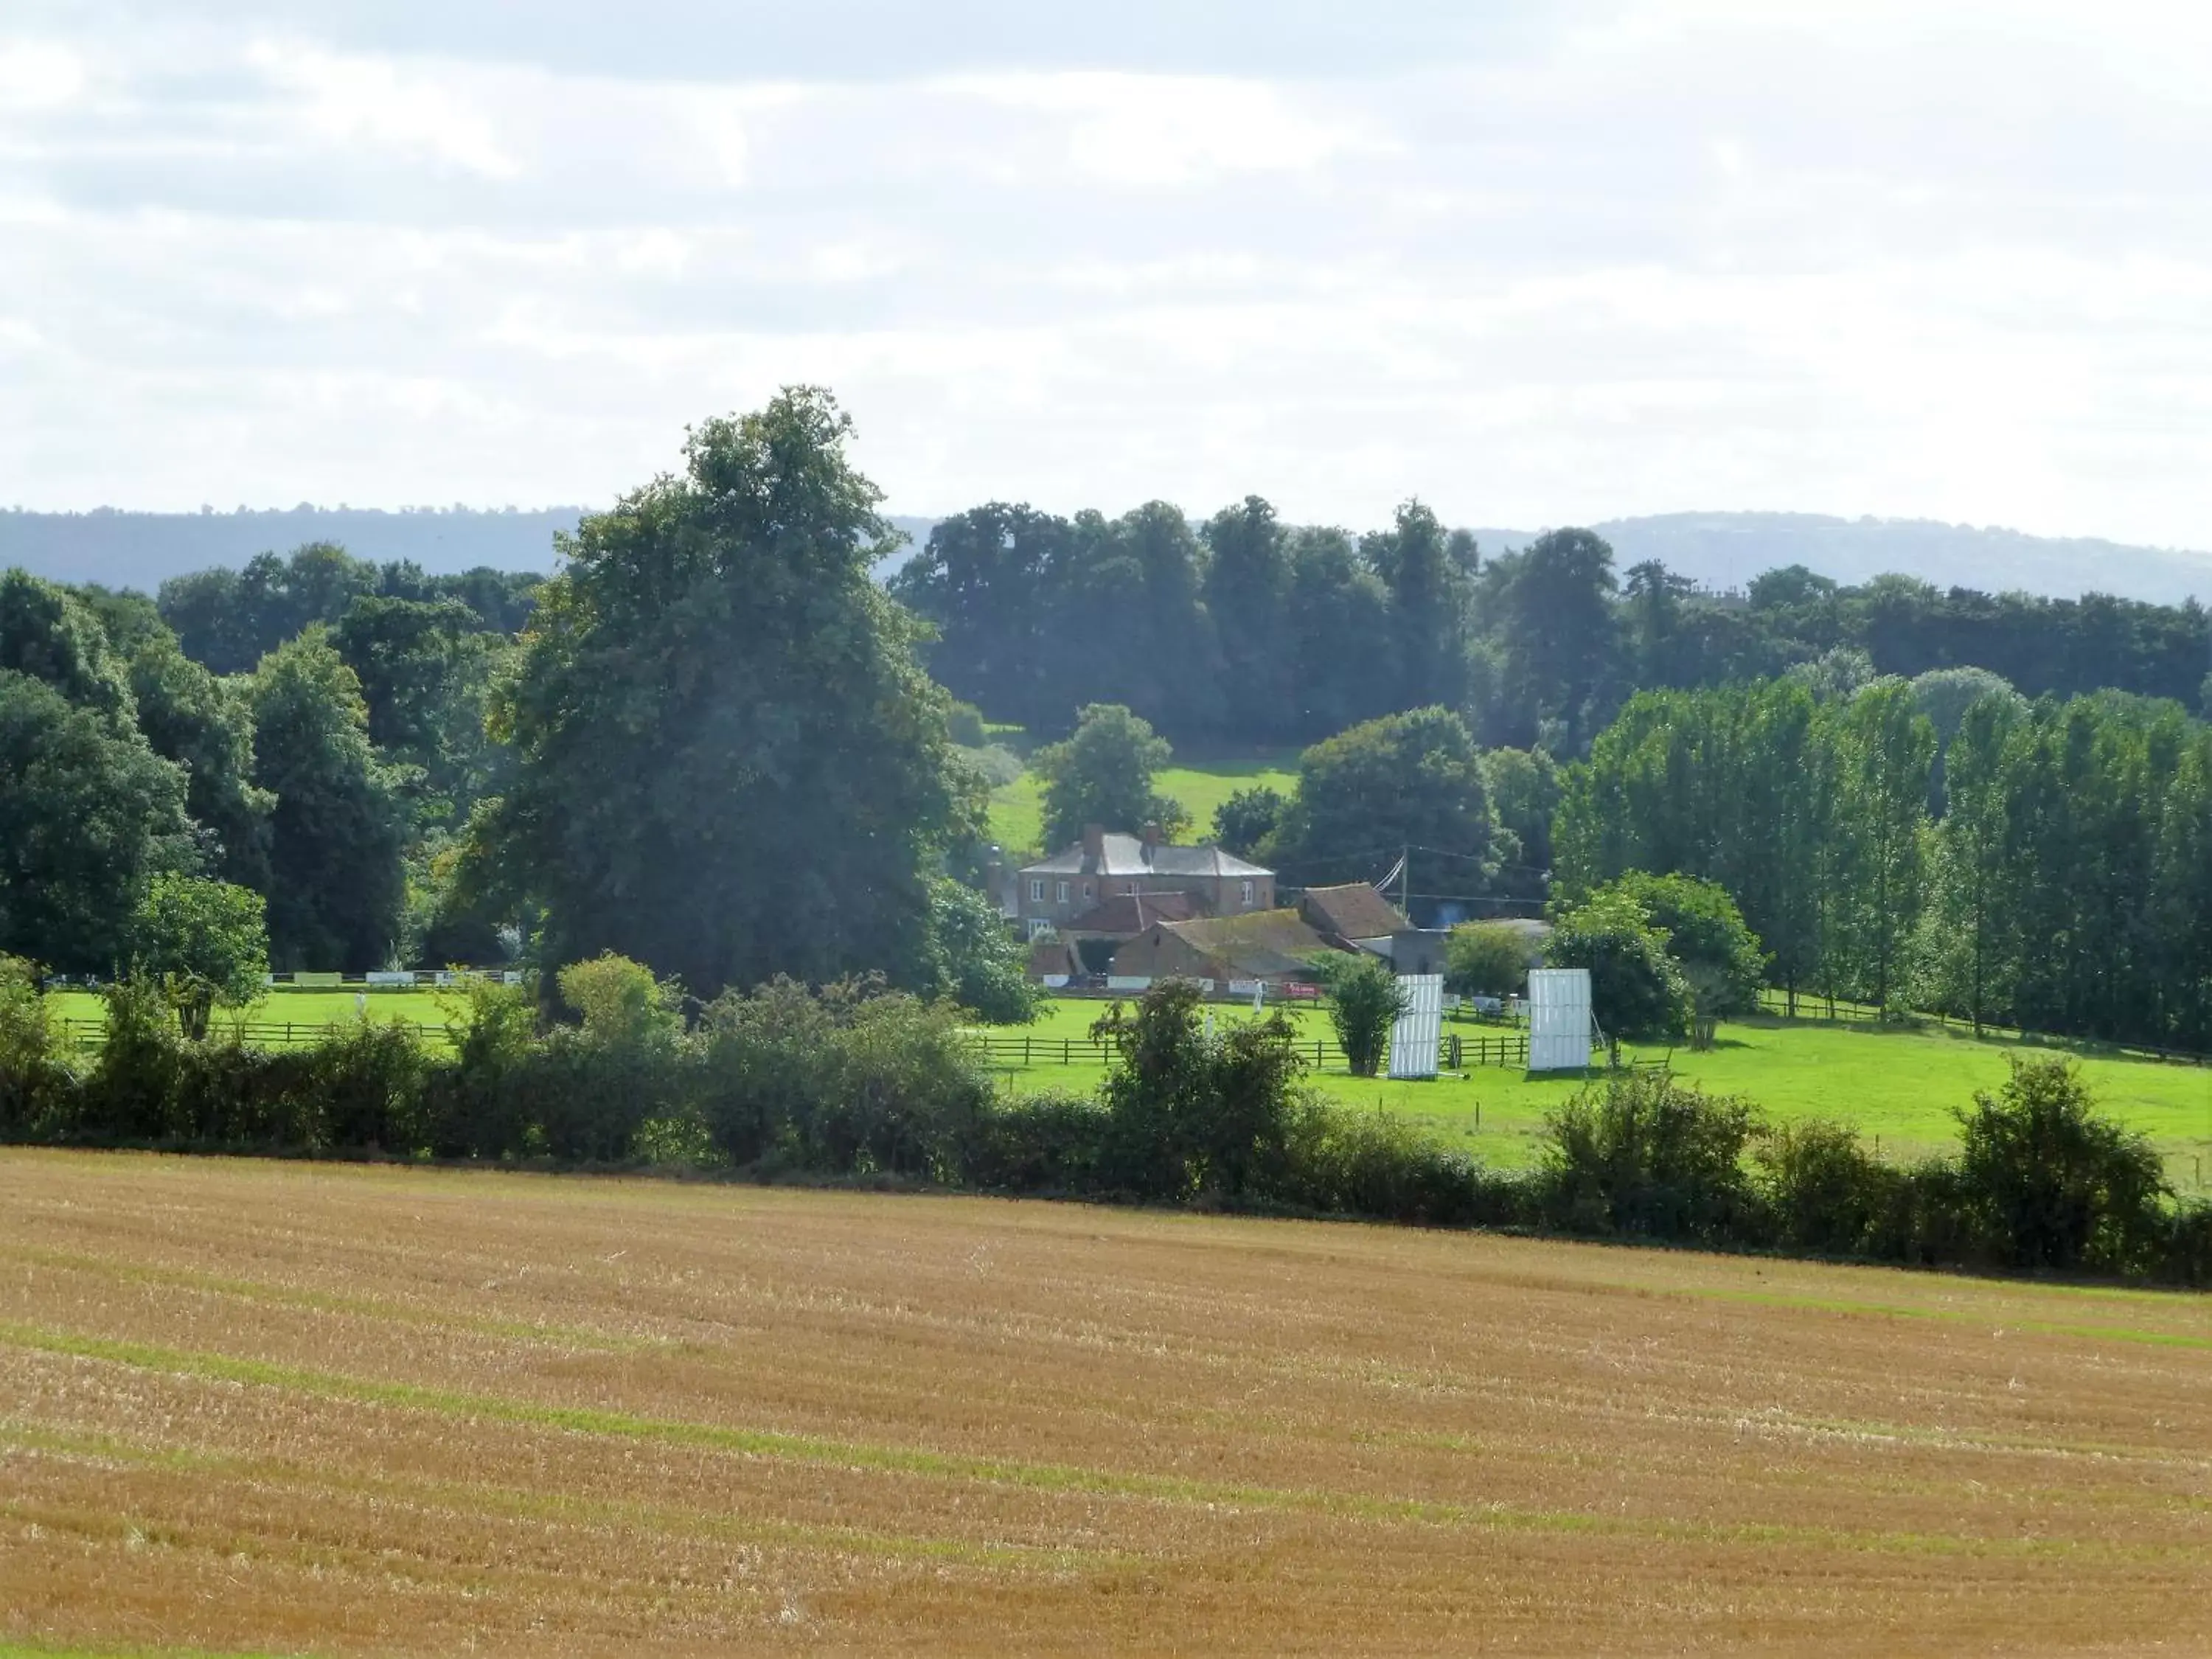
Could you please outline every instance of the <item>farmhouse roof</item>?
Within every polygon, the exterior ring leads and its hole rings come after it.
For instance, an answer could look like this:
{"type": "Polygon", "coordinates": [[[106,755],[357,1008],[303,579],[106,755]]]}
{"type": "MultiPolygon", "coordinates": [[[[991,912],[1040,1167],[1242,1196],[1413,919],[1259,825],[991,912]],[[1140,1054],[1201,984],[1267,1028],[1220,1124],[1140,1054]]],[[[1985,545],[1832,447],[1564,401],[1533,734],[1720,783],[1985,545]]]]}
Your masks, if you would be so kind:
{"type": "Polygon", "coordinates": [[[1356,884],[1306,889],[1298,907],[1305,920],[1319,932],[1346,939],[1365,939],[1389,937],[1407,927],[1406,920],[1371,884],[1356,884]]]}
{"type": "Polygon", "coordinates": [[[1192,895],[1178,891],[1114,896],[1059,927],[1063,934],[1097,934],[1127,938],[1139,934],[1156,923],[1188,921],[1200,914],[1192,895]]]}
{"type": "Polygon", "coordinates": [[[1330,954],[1333,947],[1293,909],[1281,909],[1164,925],[1162,931],[1178,938],[1194,951],[1244,977],[1266,977],[1300,972],[1316,958],[1330,954]]]}
{"type": "Polygon", "coordinates": [[[1095,848],[1079,842],[1041,862],[1024,867],[1023,875],[1091,875],[1106,878],[1165,877],[1205,878],[1232,878],[1269,876],[1273,872],[1237,858],[1214,846],[1189,847],[1147,842],[1144,838],[1128,834],[1107,833],[1097,837],[1095,848]]]}

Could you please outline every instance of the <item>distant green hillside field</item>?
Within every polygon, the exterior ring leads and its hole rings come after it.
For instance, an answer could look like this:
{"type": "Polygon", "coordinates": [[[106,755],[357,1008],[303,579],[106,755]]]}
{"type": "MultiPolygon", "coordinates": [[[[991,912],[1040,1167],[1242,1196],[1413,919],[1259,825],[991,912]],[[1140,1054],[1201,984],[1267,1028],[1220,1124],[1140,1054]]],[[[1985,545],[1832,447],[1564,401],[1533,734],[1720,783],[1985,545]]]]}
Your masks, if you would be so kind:
{"type": "MultiPolygon", "coordinates": [[[[1909,1160],[1952,1149],[1958,1132],[1952,1111],[1970,1106],[1977,1089],[1995,1090],[2007,1077],[2007,1055],[2053,1051],[1969,1034],[1796,1024],[1763,1018],[1724,1025],[1713,1052],[1671,1051],[1674,1068],[1717,1092],[1743,1095],[1778,1121],[1825,1116],[1853,1124],[1890,1161],[1909,1160]]],[[[1338,1065],[1315,1073],[1311,1080],[1337,1101],[1404,1115],[1497,1168],[1524,1168],[1537,1161],[1545,1115],[1586,1085],[1576,1078],[1531,1078],[1516,1070],[1485,1068],[1428,1084],[1354,1079],[1338,1065]]],[[[2104,1110],[2151,1137],[2166,1158],[2169,1179],[2185,1194],[2200,1190],[2199,1168],[2212,1175],[2212,1070],[2089,1054],[2081,1064],[2104,1110]]],[[[1025,1067],[999,1066],[997,1074],[1020,1091],[1093,1089],[1103,1073],[1097,1064],[1060,1065],[1060,1039],[1084,1035],[1107,1006],[1096,1000],[1064,999],[1030,1028],[1037,1062],[1025,1067]]],[[[1328,1037],[1328,1022],[1318,1010],[1296,1010],[1292,1015],[1312,1036],[1328,1037]]],[[[1217,1020],[1249,1018],[1243,1011],[1222,1006],[1217,1020]]],[[[1669,1050],[1645,1048],[1628,1052],[1646,1060],[1664,1057],[1669,1050]]],[[[1001,1048],[1025,1028],[995,1032],[1001,1048]]],[[[1487,1027],[1457,1027],[1471,1037],[1487,1027]]]]}
{"type": "MultiPolygon", "coordinates": [[[[1237,789],[1267,786],[1287,795],[1296,785],[1295,751],[1274,751],[1255,757],[1170,767],[1155,775],[1156,790],[1179,801],[1190,815],[1192,838],[1201,838],[1208,833],[1215,811],[1237,789]]],[[[1042,805],[1041,781],[1031,772],[992,793],[989,824],[994,839],[1011,851],[1048,851],[1042,846],[1042,805]]]]}

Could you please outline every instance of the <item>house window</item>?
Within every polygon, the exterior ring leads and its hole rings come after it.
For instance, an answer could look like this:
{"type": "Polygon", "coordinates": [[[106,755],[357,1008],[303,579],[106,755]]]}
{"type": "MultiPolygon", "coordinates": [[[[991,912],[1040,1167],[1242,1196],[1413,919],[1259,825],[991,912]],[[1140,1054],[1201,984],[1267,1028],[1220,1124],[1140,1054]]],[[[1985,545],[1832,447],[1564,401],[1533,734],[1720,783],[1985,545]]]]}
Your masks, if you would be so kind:
{"type": "Polygon", "coordinates": [[[1247,908],[1252,908],[1255,900],[1255,884],[1252,879],[1247,878],[1241,882],[1241,907],[1247,908]]]}
{"type": "Polygon", "coordinates": [[[1052,932],[1052,923],[1046,918],[1030,918],[1028,923],[1028,936],[1031,942],[1046,936],[1052,932]]]}
{"type": "Polygon", "coordinates": [[[1045,881],[1042,878],[1030,879],[1030,897],[1033,903],[1043,903],[1045,899],[1045,881]]]}
{"type": "Polygon", "coordinates": [[[1084,885],[1083,896],[1086,904],[1093,900],[1094,888],[1093,884],[1087,882],[1084,885]]]}
{"type": "Polygon", "coordinates": [[[1070,893],[1070,884],[1062,880],[1056,884],[1056,901],[1059,904],[1065,905],[1069,902],[1070,893]]]}

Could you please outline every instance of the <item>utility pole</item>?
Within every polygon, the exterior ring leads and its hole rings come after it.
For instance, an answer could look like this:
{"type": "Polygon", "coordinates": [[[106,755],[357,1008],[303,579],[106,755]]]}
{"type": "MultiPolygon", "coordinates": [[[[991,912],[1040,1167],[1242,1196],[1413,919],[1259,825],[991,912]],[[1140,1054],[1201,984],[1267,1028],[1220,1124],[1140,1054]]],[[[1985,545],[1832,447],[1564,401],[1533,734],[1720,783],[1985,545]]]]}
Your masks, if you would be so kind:
{"type": "Polygon", "coordinates": [[[1403,845],[1401,848],[1401,856],[1400,873],[1401,895],[1399,908],[1409,925],[1413,925],[1409,906],[1410,867],[1410,845],[1403,845]]]}

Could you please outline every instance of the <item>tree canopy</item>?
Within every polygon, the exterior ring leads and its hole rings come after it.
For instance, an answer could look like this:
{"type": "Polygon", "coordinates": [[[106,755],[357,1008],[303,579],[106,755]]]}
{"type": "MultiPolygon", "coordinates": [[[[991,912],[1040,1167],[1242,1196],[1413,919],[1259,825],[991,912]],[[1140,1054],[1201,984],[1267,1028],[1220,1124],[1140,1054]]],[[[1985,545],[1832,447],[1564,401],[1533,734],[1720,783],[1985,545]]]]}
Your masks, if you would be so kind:
{"type": "Polygon", "coordinates": [[[871,583],[868,568],[893,545],[874,489],[845,453],[851,423],[825,392],[793,387],[755,413],[708,421],[690,434],[683,472],[658,478],[584,522],[563,548],[564,571],[544,586],[516,670],[495,697],[494,729],[514,747],[512,781],[472,820],[471,865],[478,888],[544,906],[543,952],[549,967],[616,950],[704,996],[787,974],[816,982],[873,969],[914,985],[931,976],[929,879],[948,844],[975,831],[981,800],[950,757],[947,695],[923,674],[915,655],[922,629],[871,583]]]}
{"type": "Polygon", "coordinates": [[[206,1036],[212,1006],[245,1007],[261,997],[269,965],[264,899],[252,890],[218,881],[167,873],[155,877],[133,916],[131,973],[151,977],[176,1011],[183,1034],[195,1039],[206,1036]]]}
{"type": "Polygon", "coordinates": [[[280,969],[359,972],[384,966],[392,959],[400,938],[406,889],[402,863],[406,824],[397,780],[372,746],[359,681],[317,625],[264,656],[250,681],[256,784],[275,798],[270,820],[268,915],[271,958],[280,969]]]}
{"type": "Polygon", "coordinates": [[[1429,891],[1479,892],[1497,872],[1500,858],[1518,850],[1493,824],[1480,754],[1463,719],[1446,708],[1429,707],[1366,722],[1306,750],[1300,757],[1297,787],[1268,850],[1302,882],[1321,885],[1364,876],[1410,846],[1412,880],[1429,891]]]}
{"type": "Polygon", "coordinates": [[[1120,704],[1104,704],[1085,707],[1069,739],[1036,750],[1030,767],[1043,781],[1045,848],[1052,851],[1073,843],[1091,823],[1127,834],[1156,824],[1171,838],[1188,825],[1188,815],[1179,803],[1158,793],[1152,787],[1153,775],[1172,757],[1170,744],[1156,735],[1150,724],[1120,704]]]}

